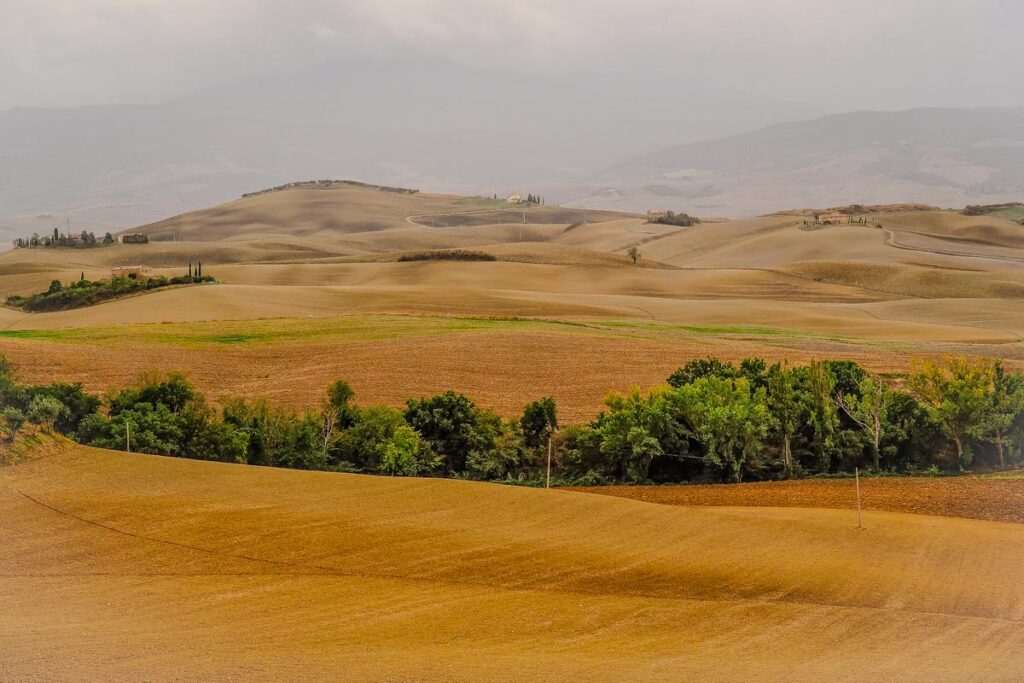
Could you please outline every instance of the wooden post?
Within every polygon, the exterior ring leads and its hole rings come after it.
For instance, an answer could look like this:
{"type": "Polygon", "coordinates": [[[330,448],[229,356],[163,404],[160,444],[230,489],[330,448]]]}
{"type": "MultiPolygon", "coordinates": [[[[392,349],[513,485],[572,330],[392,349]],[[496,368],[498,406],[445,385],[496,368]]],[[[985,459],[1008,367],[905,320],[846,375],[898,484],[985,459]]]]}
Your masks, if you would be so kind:
{"type": "Polygon", "coordinates": [[[546,483],[546,488],[550,490],[551,474],[552,452],[553,448],[552,437],[553,436],[549,435],[548,444],[547,464],[546,483]]]}
{"type": "Polygon", "coordinates": [[[858,529],[862,528],[861,499],[859,480],[859,468],[855,468],[856,499],[857,519],[858,522],[857,527],[858,529]]]}

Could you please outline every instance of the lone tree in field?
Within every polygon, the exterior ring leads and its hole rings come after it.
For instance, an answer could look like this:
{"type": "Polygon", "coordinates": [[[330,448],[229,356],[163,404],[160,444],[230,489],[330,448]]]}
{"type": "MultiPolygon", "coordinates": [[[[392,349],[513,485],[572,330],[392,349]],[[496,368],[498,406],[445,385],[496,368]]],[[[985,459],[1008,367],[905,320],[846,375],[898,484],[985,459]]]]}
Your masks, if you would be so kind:
{"type": "Polygon", "coordinates": [[[909,379],[909,387],[925,405],[930,415],[943,429],[956,446],[959,471],[963,471],[964,465],[970,463],[972,454],[966,439],[979,436],[990,413],[991,398],[995,377],[994,365],[986,362],[972,362],[962,357],[948,359],[943,365],[930,360],[919,362],[909,379]]]}
{"type": "Polygon", "coordinates": [[[638,248],[634,245],[628,249],[627,254],[631,259],[634,265],[638,265],[638,263],[641,257],[641,254],[638,248]]]}

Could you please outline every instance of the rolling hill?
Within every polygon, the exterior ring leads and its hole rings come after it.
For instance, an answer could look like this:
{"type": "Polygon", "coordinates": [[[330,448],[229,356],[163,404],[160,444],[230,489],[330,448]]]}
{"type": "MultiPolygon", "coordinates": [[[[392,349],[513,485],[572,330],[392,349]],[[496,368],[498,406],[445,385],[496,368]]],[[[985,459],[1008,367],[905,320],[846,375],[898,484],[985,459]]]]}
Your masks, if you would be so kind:
{"type": "Polygon", "coordinates": [[[850,511],[806,509],[679,508],[608,497],[465,482],[287,471],[127,454],[54,443],[38,448],[19,464],[0,468],[0,609],[5,655],[0,661],[0,677],[11,681],[65,678],[84,671],[105,679],[305,680],[325,677],[364,680],[734,680],[841,681],[898,678],[903,681],[1018,680],[1024,672],[1016,654],[1024,643],[1024,593],[1016,573],[1024,557],[1024,527],[1014,524],[867,511],[864,530],[853,529],[850,511]]]}
{"type": "Polygon", "coordinates": [[[659,383],[686,359],[712,352],[731,360],[759,354],[771,361],[805,362],[818,357],[854,358],[875,371],[904,372],[913,357],[954,353],[1000,357],[1012,368],[1024,363],[1024,319],[1018,314],[1024,293],[1023,226],[996,216],[966,216],[950,211],[900,211],[872,214],[867,225],[812,226],[799,214],[780,214],[745,220],[706,222],[687,228],[649,224],[634,215],[550,206],[517,208],[479,197],[397,193],[346,184],[328,189],[292,189],[253,196],[136,228],[152,237],[150,244],[78,249],[24,249],[0,254],[0,296],[45,290],[53,280],[100,279],[118,265],[142,263],[165,275],[179,275],[199,260],[220,285],[158,291],[74,310],[39,315],[0,307],[0,341],[30,381],[75,380],[101,392],[121,386],[149,368],[187,369],[202,391],[212,394],[268,395],[298,408],[317,405],[328,382],[343,376],[353,382],[361,399],[399,405],[409,397],[454,387],[510,417],[540,395],[555,394],[566,419],[590,420],[608,390],[659,383]],[[496,261],[399,261],[406,253],[467,248],[491,255],[496,261]],[[642,253],[636,266],[625,253],[633,245],[642,253]]]}
{"type": "Polygon", "coordinates": [[[491,194],[516,190],[542,193],[550,203],[633,212],[662,206],[705,216],[745,217],[785,208],[918,201],[942,207],[1019,200],[1024,192],[1024,126],[1021,109],[922,109],[899,112],[859,112],[775,125],[734,136],[665,147],[674,139],[703,139],[705,129],[746,130],[759,118],[745,102],[737,102],[733,122],[709,123],[698,108],[664,114],[636,102],[648,96],[639,83],[633,96],[609,97],[600,83],[553,85],[544,109],[514,95],[538,83],[505,82],[502,105],[495,108],[479,89],[491,87],[470,74],[462,91],[438,99],[425,64],[403,69],[392,86],[377,81],[379,74],[302,74],[272,85],[295,96],[277,98],[274,107],[265,102],[266,83],[249,84],[163,105],[124,105],[58,109],[19,108],[0,113],[0,242],[70,223],[77,230],[116,231],[227,201],[249,191],[303,178],[355,178],[430,191],[491,194]],[[625,111],[642,105],[659,126],[625,133],[620,124],[625,111]],[[430,108],[387,105],[397,94],[433,104],[430,108]],[[469,125],[466,112],[489,111],[485,127],[469,125]],[[508,135],[526,120],[540,133],[528,136],[508,135]],[[325,89],[323,76],[347,81],[325,89]],[[588,117],[578,117],[582,100],[588,102],[588,117]]]}

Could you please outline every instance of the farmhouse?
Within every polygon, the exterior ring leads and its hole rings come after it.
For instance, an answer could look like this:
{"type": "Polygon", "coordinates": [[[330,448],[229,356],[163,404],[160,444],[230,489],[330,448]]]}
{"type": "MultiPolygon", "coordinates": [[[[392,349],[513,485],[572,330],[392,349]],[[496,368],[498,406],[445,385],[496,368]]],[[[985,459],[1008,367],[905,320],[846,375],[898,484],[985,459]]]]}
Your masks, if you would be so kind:
{"type": "Polygon", "coordinates": [[[822,223],[849,223],[850,219],[848,215],[838,212],[830,212],[828,213],[820,214],[817,218],[818,221],[822,223]]]}
{"type": "Polygon", "coordinates": [[[525,202],[521,195],[513,193],[508,196],[506,201],[511,204],[521,204],[525,202]]]}
{"type": "Polygon", "coordinates": [[[150,267],[141,265],[133,266],[119,266],[111,268],[111,278],[129,278],[136,279],[142,277],[152,277],[154,274],[150,267]]]}
{"type": "Polygon", "coordinates": [[[659,210],[649,209],[646,213],[646,218],[647,222],[655,222],[667,216],[667,210],[659,210]]]}

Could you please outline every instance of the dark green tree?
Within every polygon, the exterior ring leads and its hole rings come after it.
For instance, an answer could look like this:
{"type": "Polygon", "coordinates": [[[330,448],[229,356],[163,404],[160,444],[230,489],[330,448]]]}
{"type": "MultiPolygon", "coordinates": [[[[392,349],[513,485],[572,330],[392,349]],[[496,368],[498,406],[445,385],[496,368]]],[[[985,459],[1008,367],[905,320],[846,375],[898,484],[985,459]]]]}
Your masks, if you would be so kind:
{"type": "Polygon", "coordinates": [[[558,428],[557,411],[555,399],[551,397],[545,397],[527,405],[520,420],[520,426],[524,443],[529,448],[538,449],[546,446],[548,440],[558,428]]]}

